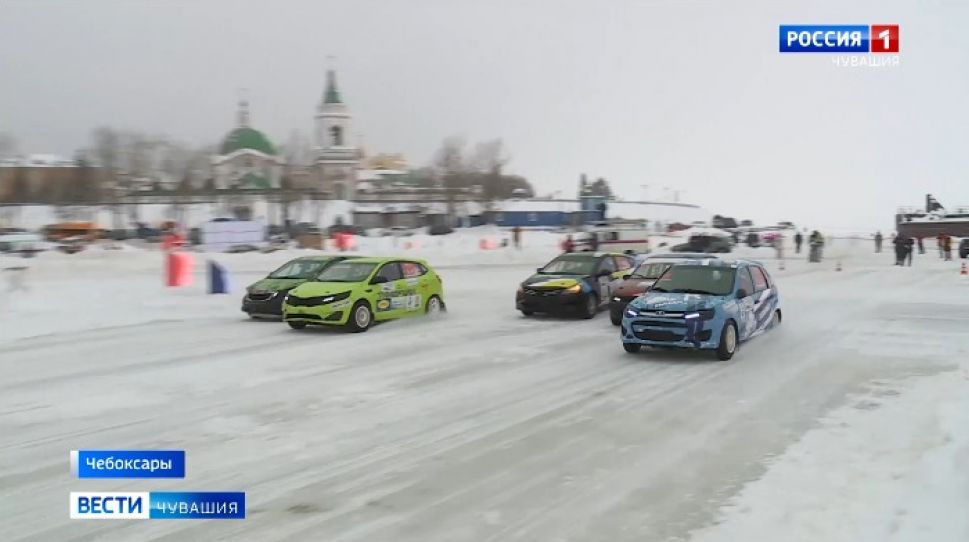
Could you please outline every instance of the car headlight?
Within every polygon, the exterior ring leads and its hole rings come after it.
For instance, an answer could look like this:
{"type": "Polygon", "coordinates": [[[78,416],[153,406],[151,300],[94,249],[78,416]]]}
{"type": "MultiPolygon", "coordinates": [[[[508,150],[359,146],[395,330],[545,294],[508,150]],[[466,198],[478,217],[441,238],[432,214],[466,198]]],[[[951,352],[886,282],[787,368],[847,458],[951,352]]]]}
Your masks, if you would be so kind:
{"type": "Polygon", "coordinates": [[[329,296],[325,296],[322,300],[322,303],[329,303],[339,301],[346,299],[350,296],[351,292],[347,291],[338,294],[334,294],[329,296]]]}
{"type": "Polygon", "coordinates": [[[621,302],[621,299],[618,297],[614,297],[613,296],[612,301],[617,302],[621,302]]]}
{"type": "Polygon", "coordinates": [[[632,318],[635,317],[639,316],[639,314],[637,310],[629,308],[627,308],[626,312],[625,310],[625,315],[632,318]]]}
{"type": "Polygon", "coordinates": [[[576,284],[564,290],[565,293],[574,294],[580,293],[582,290],[582,288],[580,284],[576,284]]]}

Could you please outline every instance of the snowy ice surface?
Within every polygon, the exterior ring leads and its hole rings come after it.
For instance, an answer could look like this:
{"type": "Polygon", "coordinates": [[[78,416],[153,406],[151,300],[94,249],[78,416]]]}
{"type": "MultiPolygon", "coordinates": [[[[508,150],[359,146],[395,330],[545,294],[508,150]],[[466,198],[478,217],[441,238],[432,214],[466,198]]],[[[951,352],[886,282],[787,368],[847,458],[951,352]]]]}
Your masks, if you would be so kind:
{"type": "Polygon", "coordinates": [[[561,234],[525,232],[525,248],[479,249],[480,238],[507,239],[507,232],[483,228],[447,236],[361,239],[360,254],[411,254],[428,259],[442,274],[449,311],[442,317],[386,323],[358,336],[331,330],[294,331],[279,322],[247,321],[238,308],[243,287],[293,256],[313,251],[290,250],[267,254],[197,254],[193,285],[167,289],[162,282],[162,254],[155,248],[93,249],[74,255],[47,252],[33,259],[0,257],[0,268],[27,266],[20,288],[8,292],[13,271],[0,272],[0,541],[96,540],[411,541],[840,541],[965,541],[969,495],[968,281],[955,262],[941,262],[930,245],[910,269],[894,267],[891,253],[874,254],[868,240],[833,240],[822,264],[809,264],[788,245],[783,271],[772,248],[740,248],[737,254],[762,260],[776,278],[785,311],[783,326],[743,346],[731,362],[717,362],[707,353],[651,350],[635,356],[624,353],[609,319],[523,318],[513,309],[515,286],[556,253],[561,234]],[[246,490],[249,516],[243,521],[69,521],[68,492],[179,490],[246,490]],[[171,448],[188,450],[186,480],[78,480],[70,478],[68,450],[81,448],[171,448]],[[232,295],[205,295],[202,264],[216,259],[231,272],[232,295]]]}

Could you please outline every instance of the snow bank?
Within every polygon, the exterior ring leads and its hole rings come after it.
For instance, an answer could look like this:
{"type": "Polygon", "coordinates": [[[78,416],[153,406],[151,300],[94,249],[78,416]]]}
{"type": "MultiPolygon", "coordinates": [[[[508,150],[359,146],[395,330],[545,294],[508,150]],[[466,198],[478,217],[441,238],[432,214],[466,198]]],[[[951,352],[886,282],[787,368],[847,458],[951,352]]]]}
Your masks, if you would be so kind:
{"type": "Polygon", "coordinates": [[[740,540],[782,540],[786,542],[963,542],[969,539],[969,468],[969,397],[964,393],[969,379],[969,366],[964,363],[960,370],[874,386],[867,395],[855,397],[850,404],[831,413],[818,429],[810,431],[772,463],[764,477],[748,485],[723,512],[722,521],[717,525],[694,533],[693,542],[732,542],[740,540]]]}

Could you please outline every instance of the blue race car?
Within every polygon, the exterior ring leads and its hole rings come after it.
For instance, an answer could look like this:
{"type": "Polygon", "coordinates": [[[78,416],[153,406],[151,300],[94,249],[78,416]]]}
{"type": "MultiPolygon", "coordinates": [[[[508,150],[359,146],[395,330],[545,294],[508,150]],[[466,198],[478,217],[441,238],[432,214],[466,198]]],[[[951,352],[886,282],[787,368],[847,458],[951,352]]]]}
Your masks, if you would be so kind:
{"type": "Polygon", "coordinates": [[[704,260],[695,260],[674,264],[642,295],[630,302],[624,311],[620,331],[620,336],[625,352],[636,353],[644,346],[671,347],[715,350],[719,360],[730,360],[740,343],[780,324],[782,316],[777,287],[763,266],[757,262],[742,260],[728,261],[712,258],[704,260]]]}

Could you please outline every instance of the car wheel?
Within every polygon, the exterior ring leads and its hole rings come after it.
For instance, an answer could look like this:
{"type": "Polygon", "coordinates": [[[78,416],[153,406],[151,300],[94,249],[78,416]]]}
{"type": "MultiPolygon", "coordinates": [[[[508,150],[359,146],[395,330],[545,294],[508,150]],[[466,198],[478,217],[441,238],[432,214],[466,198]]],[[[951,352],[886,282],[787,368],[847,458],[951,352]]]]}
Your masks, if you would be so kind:
{"type": "Polygon", "coordinates": [[[778,309],[774,311],[770,325],[771,329],[778,327],[782,321],[782,316],[781,311],[778,309]]]}
{"type": "Polygon", "coordinates": [[[350,316],[345,327],[351,332],[357,333],[366,331],[371,327],[373,320],[373,315],[369,306],[365,301],[361,300],[356,303],[351,310],[350,316]]]}
{"type": "Polygon", "coordinates": [[[428,300],[425,306],[425,314],[431,316],[437,315],[445,310],[443,303],[437,295],[432,295],[428,300]]]}
{"type": "Polygon", "coordinates": [[[298,329],[296,330],[302,329],[306,327],[306,324],[302,322],[288,321],[287,324],[293,329],[298,329]]]}
{"type": "Polygon", "coordinates": [[[624,342],[623,345],[625,352],[630,353],[636,353],[640,352],[642,345],[635,343],[630,343],[624,342]]]}
{"type": "Polygon", "coordinates": [[[738,343],[737,329],[732,321],[727,321],[721,331],[719,345],[716,351],[717,358],[723,362],[732,358],[736,350],[738,343]]]}
{"type": "Polygon", "coordinates": [[[522,309],[524,310],[520,310],[523,316],[528,317],[532,316],[534,313],[534,312],[530,310],[526,310],[522,309]]]}
{"type": "Polygon", "coordinates": [[[622,320],[622,314],[611,311],[610,314],[610,320],[613,325],[618,326],[621,324],[622,320]]]}
{"type": "Polygon", "coordinates": [[[598,298],[595,293],[591,293],[586,296],[586,299],[583,308],[582,317],[585,319],[591,319],[595,317],[598,311],[599,307],[599,302],[598,298]]]}

